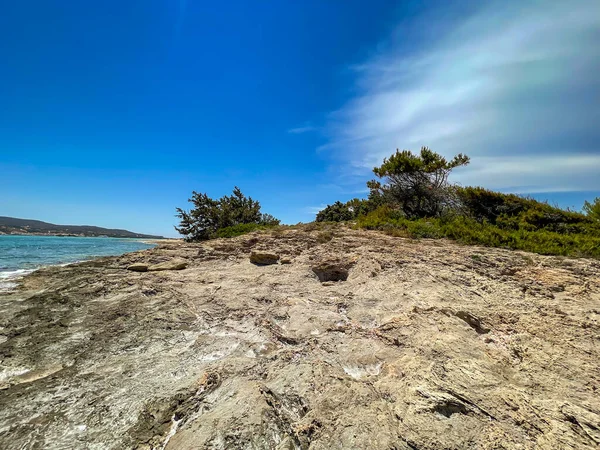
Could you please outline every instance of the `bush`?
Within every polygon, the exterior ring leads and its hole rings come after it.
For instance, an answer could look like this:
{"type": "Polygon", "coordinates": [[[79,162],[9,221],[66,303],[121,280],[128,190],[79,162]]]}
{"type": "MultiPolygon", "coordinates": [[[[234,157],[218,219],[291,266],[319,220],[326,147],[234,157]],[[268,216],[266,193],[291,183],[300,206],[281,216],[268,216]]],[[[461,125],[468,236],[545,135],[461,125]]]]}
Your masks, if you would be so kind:
{"type": "Polygon", "coordinates": [[[340,201],[337,201],[333,204],[328,206],[322,210],[317,213],[316,220],[318,222],[338,222],[347,221],[351,220],[355,218],[354,211],[346,204],[341,203],[340,201]]]}
{"type": "Polygon", "coordinates": [[[534,231],[539,230],[545,230],[563,234],[584,233],[599,234],[600,228],[593,219],[580,213],[561,209],[531,198],[523,197],[512,194],[504,194],[487,190],[479,187],[468,187],[464,188],[457,188],[457,195],[460,201],[463,215],[472,218],[481,223],[487,222],[496,225],[502,229],[534,231]]]}
{"type": "Polygon", "coordinates": [[[218,229],[213,237],[222,238],[230,238],[238,236],[249,233],[255,231],[264,230],[272,227],[276,225],[266,225],[254,223],[250,223],[246,224],[240,224],[228,227],[218,229]]]}
{"type": "Polygon", "coordinates": [[[586,215],[592,220],[597,222],[600,221],[600,198],[595,198],[592,203],[585,201],[583,208],[586,215]]]}
{"type": "Polygon", "coordinates": [[[450,163],[424,146],[419,156],[407,151],[399,152],[386,159],[381,167],[373,169],[376,175],[386,180],[385,185],[373,180],[366,184],[372,189],[368,200],[355,199],[345,204],[337,202],[319,213],[317,220],[343,221],[356,219],[359,228],[383,230],[387,234],[411,238],[449,238],[463,243],[515,249],[554,255],[600,257],[600,198],[596,198],[593,203],[585,202],[584,209],[585,214],[561,209],[528,197],[491,191],[480,187],[459,187],[448,184],[447,178],[453,168],[468,164],[469,158],[459,153],[450,163]]]}
{"type": "Polygon", "coordinates": [[[239,235],[243,229],[261,226],[274,226],[279,224],[279,220],[268,214],[262,214],[260,210],[260,204],[249,197],[245,197],[239,188],[235,187],[231,196],[224,196],[217,200],[212,199],[205,194],[200,194],[194,191],[189,201],[195,206],[188,212],[178,207],[176,216],[180,219],[180,225],[174,228],[189,241],[197,241],[210,239],[218,236],[220,230],[222,235],[228,234],[239,235]]]}
{"type": "Polygon", "coordinates": [[[373,171],[377,177],[384,180],[383,185],[380,181],[372,180],[367,184],[373,194],[384,198],[387,203],[396,204],[408,218],[438,217],[443,213],[455,207],[455,188],[447,181],[451,171],[455,168],[469,164],[469,157],[460,153],[450,161],[426,147],[422,147],[419,155],[414,154],[410,151],[399,151],[384,160],[380,167],[375,167],[373,171]]]}
{"type": "Polygon", "coordinates": [[[478,221],[470,217],[458,216],[411,220],[399,217],[397,213],[388,207],[383,207],[358,219],[358,226],[362,228],[382,230],[388,234],[413,238],[448,238],[467,244],[515,249],[551,255],[580,256],[600,258],[600,233],[579,233],[567,234],[550,231],[544,229],[530,230],[524,228],[514,229],[501,228],[487,221],[478,221]]]}
{"type": "Polygon", "coordinates": [[[512,217],[531,207],[531,204],[535,201],[512,194],[504,194],[492,191],[479,187],[457,187],[456,193],[465,214],[480,222],[486,221],[495,224],[499,216],[512,217]]]}
{"type": "Polygon", "coordinates": [[[367,200],[355,198],[345,203],[338,201],[331,205],[329,205],[318,213],[316,217],[316,222],[342,222],[354,220],[358,217],[369,213],[384,203],[382,197],[376,193],[372,193],[367,200]]]}

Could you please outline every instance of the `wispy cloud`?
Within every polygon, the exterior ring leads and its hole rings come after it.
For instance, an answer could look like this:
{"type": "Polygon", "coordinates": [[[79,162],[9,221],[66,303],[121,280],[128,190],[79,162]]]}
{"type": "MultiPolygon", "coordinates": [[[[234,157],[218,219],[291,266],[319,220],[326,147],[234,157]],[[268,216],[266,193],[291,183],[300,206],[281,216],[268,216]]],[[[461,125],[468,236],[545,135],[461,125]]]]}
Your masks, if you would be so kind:
{"type": "Polygon", "coordinates": [[[471,170],[465,171],[458,177],[461,183],[465,185],[483,185],[491,189],[506,190],[516,193],[530,193],[580,191],[592,191],[599,190],[598,172],[600,168],[600,154],[568,152],[565,154],[561,153],[545,155],[531,154],[527,155],[483,156],[472,162],[471,170]]]}
{"type": "Polygon", "coordinates": [[[304,126],[288,129],[288,133],[293,134],[300,134],[315,131],[317,130],[317,127],[313,126],[309,124],[305,124],[304,126]]]}
{"type": "Polygon", "coordinates": [[[423,144],[448,156],[461,152],[472,156],[472,165],[457,172],[457,178],[461,183],[481,185],[496,189],[511,188],[523,192],[599,190],[598,173],[600,166],[600,78],[600,1],[577,0],[572,2],[557,0],[538,2],[486,2],[484,7],[449,27],[449,31],[438,40],[416,51],[406,52],[406,42],[395,41],[410,38],[398,31],[385,46],[386,50],[355,66],[358,94],[338,110],[331,113],[325,129],[329,142],[320,149],[345,166],[344,178],[354,180],[360,175],[364,176],[378,163],[397,148],[418,150],[423,144]]]}

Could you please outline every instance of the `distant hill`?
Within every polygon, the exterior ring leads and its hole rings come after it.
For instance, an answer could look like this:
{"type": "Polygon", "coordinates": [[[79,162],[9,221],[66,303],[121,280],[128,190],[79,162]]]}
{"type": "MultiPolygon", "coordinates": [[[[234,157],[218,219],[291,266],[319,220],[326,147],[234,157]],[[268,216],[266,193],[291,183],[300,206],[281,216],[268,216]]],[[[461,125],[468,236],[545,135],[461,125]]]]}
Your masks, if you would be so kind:
{"type": "Polygon", "coordinates": [[[160,239],[164,237],[158,236],[142,234],[120,229],[109,229],[93,226],[81,225],[58,225],[36,220],[23,219],[0,216],[0,234],[23,234],[46,235],[98,237],[100,236],[126,238],[145,238],[160,239]]]}

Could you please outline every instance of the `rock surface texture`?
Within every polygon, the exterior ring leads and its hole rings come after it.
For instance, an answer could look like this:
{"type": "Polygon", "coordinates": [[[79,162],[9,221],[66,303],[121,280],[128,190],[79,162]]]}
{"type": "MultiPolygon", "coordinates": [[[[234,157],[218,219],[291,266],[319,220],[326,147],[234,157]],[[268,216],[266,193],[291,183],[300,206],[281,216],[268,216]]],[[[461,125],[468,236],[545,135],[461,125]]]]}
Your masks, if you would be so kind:
{"type": "Polygon", "coordinates": [[[277,254],[265,252],[261,252],[253,251],[250,255],[250,262],[257,265],[268,265],[277,264],[280,258],[277,254]]]}
{"type": "Polygon", "coordinates": [[[131,271],[142,272],[147,272],[149,267],[148,264],[139,263],[135,263],[128,266],[127,269],[131,271]]]}
{"type": "Polygon", "coordinates": [[[600,261],[557,258],[503,250],[461,246],[445,241],[416,241],[339,228],[329,242],[320,242],[317,231],[301,230],[256,234],[198,244],[171,243],[146,251],[69,266],[44,269],[27,276],[16,291],[0,294],[0,448],[6,449],[341,449],[583,449],[600,447],[600,261]],[[334,261],[348,262],[346,280],[322,283],[312,269],[334,261]],[[126,269],[133,264],[153,265],[175,260],[187,262],[184,270],[136,272],[126,269]],[[250,263],[250,252],[274,252],[291,263],[259,266],[250,263]]]}
{"type": "Polygon", "coordinates": [[[336,260],[326,259],[319,262],[311,267],[312,270],[321,282],[338,281],[346,281],[349,274],[349,269],[353,264],[353,262],[347,262],[336,260]]]}
{"type": "Polygon", "coordinates": [[[151,265],[148,267],[148,271],[155,271],[176,270],[184,270],[187,266],[187,262],[175,259],[173,260],[167,261],[151,265]]]}

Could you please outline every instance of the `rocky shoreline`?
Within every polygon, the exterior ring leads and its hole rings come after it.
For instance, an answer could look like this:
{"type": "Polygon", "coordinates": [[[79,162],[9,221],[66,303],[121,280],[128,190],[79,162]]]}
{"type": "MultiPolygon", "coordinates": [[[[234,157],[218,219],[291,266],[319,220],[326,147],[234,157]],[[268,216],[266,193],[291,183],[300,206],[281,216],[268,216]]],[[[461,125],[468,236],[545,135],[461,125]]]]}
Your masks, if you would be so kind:
{"type": "Polygon", "coordinates": [[[109,448],[181,449],[212,448],[285,449],[594,448],[600,446],[600,261],[552,257],[503,250],[462,246],[445,241],[416,241],[338,227],[327,231],[309,228],[259,233],[198,244],[163,242],[153,249],[61,267],[45,268],[25,277],[15,291],[0,293],[0,449],[109,448]]]}

